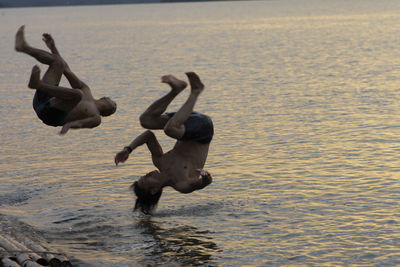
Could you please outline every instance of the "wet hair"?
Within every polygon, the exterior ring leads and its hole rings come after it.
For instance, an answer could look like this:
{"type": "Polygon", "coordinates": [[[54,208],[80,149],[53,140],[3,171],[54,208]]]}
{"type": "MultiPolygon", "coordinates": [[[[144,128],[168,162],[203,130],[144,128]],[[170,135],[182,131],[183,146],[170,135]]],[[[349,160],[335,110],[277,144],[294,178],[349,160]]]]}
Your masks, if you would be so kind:
{"type": "Polygon", "coordinates": [[[139,186],[138,182],[137,181],[133,183],[131,187],[137,197],[134,209],[135,211],[139,209],[145,214],[149,214],[151,215],[153,210],[155,209],[157,205],[162,193],[162,189],[158,192],[152,195],[150,191],[145,190],[139,186]]]}

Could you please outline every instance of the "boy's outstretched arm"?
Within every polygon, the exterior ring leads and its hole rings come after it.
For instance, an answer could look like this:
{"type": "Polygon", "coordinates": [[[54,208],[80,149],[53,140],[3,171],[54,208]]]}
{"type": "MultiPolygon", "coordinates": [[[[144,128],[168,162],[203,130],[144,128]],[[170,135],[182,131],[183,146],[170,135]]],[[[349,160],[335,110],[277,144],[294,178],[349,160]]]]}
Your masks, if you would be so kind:
{"type": "Polygon", "coordinates": [[[62,135],[66,134],[69,129],[75,129],[88,128],[92,128],[96,127],[101,124],[101,116],[99,115],[95,115],[97,116],[94,116],[79,120],[68,122],[64,124],[61,131],[60,130],[60,135],[62,135]]]}
{"type": "Polygon", "coordinates": [[[163,155],[163,151],[161,146],[160,145],[153,132],[149,130],[147,130],[135,138],[129,145],[124,147],[121,151],[116,154],[114,160],[116,165],[121,162],[125,162],[128,158],[130,153],[138,147],[144,144],[146,144],[148,148],[151,153],[154,165],[157,167],[159,166],[159,161],[163,155]]]}

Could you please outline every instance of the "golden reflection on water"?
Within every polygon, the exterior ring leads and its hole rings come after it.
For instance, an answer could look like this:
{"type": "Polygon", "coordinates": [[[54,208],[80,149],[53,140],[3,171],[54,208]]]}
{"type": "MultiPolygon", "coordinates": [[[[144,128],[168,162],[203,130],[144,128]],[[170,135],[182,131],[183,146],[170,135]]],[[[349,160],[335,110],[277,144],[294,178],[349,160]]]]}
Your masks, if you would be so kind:
{"type": "Polygon", "coordinates": [[[200,231],[193,227],[183,225],[166,229],[164,229],[158,225],[158,223],[149,218],[142,218],[137,223],[137,227],[141,230],[141,234],[152,237],[154,242],[148,247],[145,249],[144,253],[146,256],[147,260],[143,260],[148,264],[161,259],[168,259],[175,258],[179,260],[180,264],[197,265],[211,264],[209,263],[213,261],[213,255],[220,250],[216,244],[207,236],[207,232],[200,231]]]}
{"type": "MultiPolygon", "coordinates": [[[[378,13],[382,5],[372,2],[352,1],[349,5],[360,4],[362,8],[355,13],[342,7],[340,15],[317,4],[315,13],[308,13],[300,5],[294,12],[282,1],[262,1],[245,3],[199,3],[194,13],[191,5],[182,5],[183,14],[173,5],[141,5],[118,7],[72,8],[71,18],[48,24],[48,17],[37,16],[39,11],[30,9],[9,12],[22,12],[30,25],[29,38],[36,45],[44,28],[53,31],[71,67],[93,87],[95,96],[110,95],[118,101],[118,111],[97,129],[72,131],[65,137],[58,136],[55,128],[45,127],[36,119],[30,106],[32,92],[25,85],[33,61],[14,53],[4,43],[0,45],[8,67],[0,72],[2,104],[0,110],[5,116],[0,122],[2,139],[0,201],[0,212],[17,216],[42,230],[55,245],[77,257],[94,263],[149,262],[161,263],[165,261],[196,264],[245,265],[391,265],[398,261],[399,161],[397,156],[400,146],[399,78],[398,59],[400,55],[398,33],[399,16],[389,9],[378,13]],[[138,149],[127,163],[117,167],[113,165],[113,155],[143,130],[137,122],[138,115],[155,99],[168,90],[158,82],[161,75],[171,73],[183,78],[187,70],[197,70],[207,87],[195,108],[211,116],[215,124],[215,133],[206,167],[214,176],[214,183],[204,190],[183,196],[167,188],[153,219],[132,215],[134,198],[129,191],[129,184],[154,168],[145,147],[138,149]],[[284,5],[277,17],[270,5],[284,5]],[[116,11],[120,16],[103,16],[116,11]],[[173,17],[179,11],[180,21],[173,17]]],[[[15,33],[17,21],[9,20],[0,35],[6,40],[15,33]]],[[[172,147],[173,141],[156,132],[165,151],[172,147]]],[[[171,106],[171,111],[180,106],[188,95],[184,91],[171,106]]]]}

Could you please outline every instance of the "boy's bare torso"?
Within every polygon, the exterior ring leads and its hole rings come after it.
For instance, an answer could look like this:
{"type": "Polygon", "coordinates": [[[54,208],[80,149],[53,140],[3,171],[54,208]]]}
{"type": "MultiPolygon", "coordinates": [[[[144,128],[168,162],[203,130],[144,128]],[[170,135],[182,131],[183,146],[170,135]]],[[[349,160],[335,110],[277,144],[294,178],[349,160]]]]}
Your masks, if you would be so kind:
{"type": "Polygon", "coordinates": [[[193,141],[177,141],[177,142],[172,150],[164,154],[160,160],[159,167],[160,172],[166,175],[169,181],[169,185],[178,191],[184,193],[188,193],[193,191],[191,186],[192,182],[197,181],[199,176],[198,169],[202,169],[204,167],[207,157],[209,148],[209,144],[203,144],[193,141]]]}
{"type": "Polygon", "coordinates": [[[80,90],[82,93],[82,97],[81,101],[77,104],[68,103],[68,102],[64,100],[60,100],[56,98],[52,98],[51,103],[52,106],[68,111],[68,114],[65,119],[65,122],[69,122],[79,120],[90,117],[97,116],[101,116],[96,106],[95,101],[92,95],[89,87],[85,84],[82,88],[78,89],[70,89],[73,90],[80,90]]]}

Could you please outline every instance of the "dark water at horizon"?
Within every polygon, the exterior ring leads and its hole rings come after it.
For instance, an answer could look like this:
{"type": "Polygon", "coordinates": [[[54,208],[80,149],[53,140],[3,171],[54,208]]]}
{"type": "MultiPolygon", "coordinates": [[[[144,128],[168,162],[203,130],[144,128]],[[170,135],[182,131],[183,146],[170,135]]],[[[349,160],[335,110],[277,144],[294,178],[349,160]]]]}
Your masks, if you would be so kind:
{"type": "MultiPolygon", "coordinates": [[[[4,9],[0,13],[0,51],[2,62],[0,66],[0,128],[1,142],[0,163],[0,214],[18,219],[38,232],[56,248],[65,251],[79,266],[140,266],[172,263],[182,266],[392,266],[400,264],[399,200],[400,153],[400,27],[399,1],[362,1],[284,0],[280,1],[226,2],[4,9]],[[214,175],[214,183],[205,189],[188,195],[180,194],[170,189],[165,190],[156,213],[150,218],[132,212],[134,198],[129,191],[130,183],[153,168],[146,147],[139,148],[124,165],[114,167],[113,155],[142,132],[137,117],[153,100],[167,92],[168,87],[160,83],[160,76],[170,73],[184,80],[186,71],[197,71],[207,87],[195,109],[212,116],[216,132],[205,167],[214,175]],[[27,56],[13,52],[14,34],[21,24],[26,24],[26,38],[31,45],[45,48],[40,39],[43,32],[52,32],[61,52],[71,67],[92,89],[96,98],[107,94],[118,102],[118,112],[104,120],[100,127],[90,130],[71,131],[65,136],[57,136],[58,129],[42,125],[31,108],[33,92],[26,87],[31,68],[36,62],[27,56]]],[[[173,146],[173,141],[156,132],[165,152],[173,146]]],[[[186,91],[170,106],[169,111],[175,111],[188,96],[186,91]]],[[[0,231],[10,229],[3,224],[0,231]]]]}

